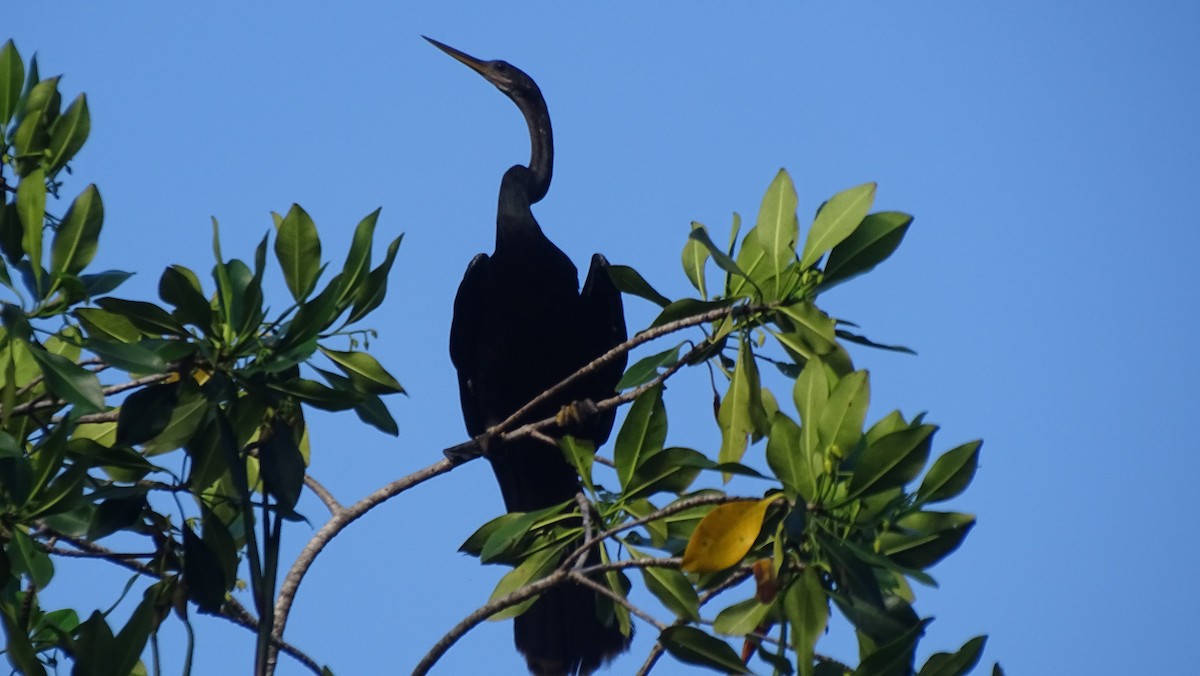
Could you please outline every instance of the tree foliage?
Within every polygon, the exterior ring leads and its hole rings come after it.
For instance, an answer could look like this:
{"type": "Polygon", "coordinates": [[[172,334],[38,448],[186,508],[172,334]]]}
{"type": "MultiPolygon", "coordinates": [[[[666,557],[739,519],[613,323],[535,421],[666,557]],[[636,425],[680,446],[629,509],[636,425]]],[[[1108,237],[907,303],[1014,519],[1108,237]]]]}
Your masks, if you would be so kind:
{"type": "MultiPolygon", "coordinates": [[[[144,674],[147,643],[164,621],[192,622],[192,610],[225,617],[254,632],[257,674],[272,673],[280,649],[318,673],[331,673],[282,640],[291,600],[313,558],[346,525],[384,500],[457,467],[486,439],[469,440],[437,462],[344,509],[306,472],[310,455],[305,410],[352,411],[362,422],[394,436],[399,431],[382,398],[404,391],[397,379],[364,349],[370,331],[359,327],[382,303],[401,239],[391,240],[380,260],[374,249],[378,210],[360,220],[343,263],[324,261],[317,225],[298,204],[281,214],[248,260],[225,257],[213,222],[213,268],[208,278],[180,265],[165,268],[152,301],[114,296],[130,272],[89,270],[101,237],[105,209],[99,188],[88,184],[71,199],[64,192],[66,172],[90,132],[87,98],[81,94],[64,107],[56,78],[40,79],[35,58],[26,66],[11,40],[0,49],[0,195],[0,282],[7,290],[0,309],[0,607],[10,664],[19,672],[39,675],[65,655],[79,674],[144,674]],[[54,582],[54,557],[83,553],[153,580],[121,627],[103,610],[43,608],[41,591],[54,582]],[[332,506],[330,521],[295,563],[281,561],[281,541],[305,489],[332,506]],[[276,265],[291,298],[267,302],[262,282],[276,265]],[[129,558],[107,547],[104,539],[146,554],[129,558]]],[[[634,621],[648,621],[660,634],[645,671],[662,655],[729,673],[965,674],[979,661],[985,638],[974,637],[954,653],[936,653],[917,670],[914,651],[930,620],[918,616],[912,582],[933,585],[928,569],[958,548],[974,524],[973,515],[933,508],[965,491],[976,472],[981,442],[964,443],[931,459],[937,426],[896,411],[869,423],[870,378],[851,359],[846,343],[898,350],[869,340],[818,306],[822,292],[870,271],[897,250],[912,219],[894,211],[870,213],[876,186],[867,183],[832,196],[802,231],[796,190],[782,170],[765,193],[755,225],[744,232],[736,215],[725,246],[718,245],[706,226],[694,223],[682,250],[682,266],[698,297],[671,300],[629,267],[612,268],[618,288],[662,307],[652,324],[601,361],[653,342],[663,343],[629,367],[613,399],[593,403],[599,411],[629,404],[609,461],[598,464],[589,445],[566,436],[557,443],[584,480],[579,499],[538,512],[503,515],[482,526],[461,547],[485,563],[512,566],[483,605],[414,663],[422,674],[463,634],[483,620],[513,618],[553,584],[589,584],[602,594],[610,617],[627,631],[634,621]],[[713,373],[717,433],[705,448],[671,446],[662,384],[685,367],[713,373]],[[857,668],[817,651],[835,609],[855,628],[860,648],[857,668]],[[668,618],[663,621],[629,601],[633,570],[668,618]],[[735,474],[762,480],[763,492],[734,496],[719,488],[735,474]],[[597,540],[610,546],[601,565],[586,566],[584,553],[597,540]],[[793,391],[776,393],[766,383],[783,379],[793,391]]],[[[551,419],[516,429],[508,420],[483,435],[510,437],[553,431],[551,419]]]]}

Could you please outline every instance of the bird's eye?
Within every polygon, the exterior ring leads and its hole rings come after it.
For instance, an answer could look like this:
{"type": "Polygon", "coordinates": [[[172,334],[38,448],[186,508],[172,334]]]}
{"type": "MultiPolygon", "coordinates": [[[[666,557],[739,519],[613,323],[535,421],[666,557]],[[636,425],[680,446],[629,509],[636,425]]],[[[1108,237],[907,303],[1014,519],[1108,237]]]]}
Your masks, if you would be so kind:
{"type": "Polygon", "coordinates": [[[507,73],[509,69],[509,63],[502,61],[497,61],[494,65],[496,71],[500,73],[507,73]]]}

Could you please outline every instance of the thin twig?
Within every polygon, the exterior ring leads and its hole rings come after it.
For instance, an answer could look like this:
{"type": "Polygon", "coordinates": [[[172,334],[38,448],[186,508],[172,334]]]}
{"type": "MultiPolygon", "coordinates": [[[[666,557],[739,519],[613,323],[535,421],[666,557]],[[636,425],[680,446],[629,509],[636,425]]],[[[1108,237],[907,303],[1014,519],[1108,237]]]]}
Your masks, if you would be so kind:
{"type": "Polygon", "coordinates": [[[304,483],[325,505],[334,517],[344,509],[332,494],[326,488],[310,475],[306,474],[304,478],[304,483]]]}
{"type": "MultiPolygon", "coordinates": [[[[107,396],[151,384],[155,384],[171,377],[173,373],[161,373],[146,376],[122,383],[101,388],[102,393],[107,396]]],[[[11,415],[21,415],[48,409],[52,409],[67,405],[70,402],[60,399],[55,400],[37,400],[12,407],[11,415]]]]}
{"type": "MultiPolygon", "coordinates": [[[[575,496],[575,500],[580,509],[581,514],[582,528],[585,542],[592,542],[593,536],[591,518],[591,505],[582,492],[578,492],[575,496]]],[[[574,562],[572,567],[577,570],[583,567],[586,561],[586,556],[581,554],[574,562]]],[[[571,565],[570,560],[566,560],[563,565],[571,565]]]]}
{"type": "MultiPolygon", "coordinates": [[[[455,465],[448,460],[443,459],[425,468],[393,482],[334,514],[313,536],[298,556],[282,582],[274,607],[275,619],[273,639],[281,641],[295,595],[302,580],[315,559],[332,539],[348,526],[376,506],[428,480],[452,470],[455,465]]],[[[276,654],[272,650],[268,657],[267,673],[273,671],[276,661],[276,654]]]]}
{"type": "Polygon", "coordinates": [[[614,602],[624,607],[631,613],[661,631],[665,629],[667,625],[659,621],[630,602],[624,597],[614,592],[609,588],[594,581],[578,572],[571,571],[567,573],[568,579],[580,585],[588,587],[610,599],[614,602]]]}

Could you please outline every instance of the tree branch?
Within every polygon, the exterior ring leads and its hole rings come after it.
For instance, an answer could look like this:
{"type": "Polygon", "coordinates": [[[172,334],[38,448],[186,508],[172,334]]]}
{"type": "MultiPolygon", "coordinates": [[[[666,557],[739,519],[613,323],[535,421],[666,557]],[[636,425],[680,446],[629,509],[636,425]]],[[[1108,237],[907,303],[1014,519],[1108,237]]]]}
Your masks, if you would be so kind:
{"type": "Polygon", "coordinates": [[[578,572],[572,571],[567,573],[568,579],[576,583],[589,588],[624,607],[631,613],[661,631],[667,626],[633,604],[624,597],[614,592],[606,586],[600,584],[578,572]]]}

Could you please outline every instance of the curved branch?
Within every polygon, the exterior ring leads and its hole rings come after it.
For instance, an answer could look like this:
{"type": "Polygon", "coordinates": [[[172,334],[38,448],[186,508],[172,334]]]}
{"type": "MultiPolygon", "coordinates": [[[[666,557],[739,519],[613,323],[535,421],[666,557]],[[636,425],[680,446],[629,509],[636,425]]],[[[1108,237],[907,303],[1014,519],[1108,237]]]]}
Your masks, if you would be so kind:
{"type": "MultiPolygon", "coordinates": [[[[302,580],[316,558],[328,543],[345,528],[376,506],[426,481],[449,471],[456,466],[448,460],[441,460],[419,471],[392,482],[348,507],[337,510],[310,540],[298,556],[282,582],[274,608],[275,622],[272,640],[281,641],[295,595],[302,580]]],[[[272,674],[277,656],[273,649],[268,656],[267,672],[272,674]]]]}

